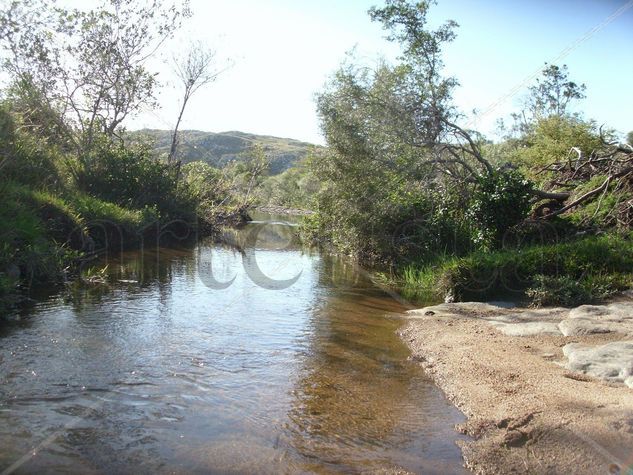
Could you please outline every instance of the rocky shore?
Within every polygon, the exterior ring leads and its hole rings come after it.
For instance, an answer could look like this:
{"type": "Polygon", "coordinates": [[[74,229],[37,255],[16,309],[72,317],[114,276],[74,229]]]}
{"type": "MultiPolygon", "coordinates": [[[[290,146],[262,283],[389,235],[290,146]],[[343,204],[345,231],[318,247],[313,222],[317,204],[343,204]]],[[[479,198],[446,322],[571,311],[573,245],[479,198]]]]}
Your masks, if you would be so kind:
{"type": "Polygon", "coordinates": [[[444,304],[407,312],[409,321],[400,333],[411,349],[413,359],[420,363],[451,400],[469,419],[458,429],[473,437],[471,441],[461,443],[466,466],[477,474],[508,473],[587,474],[630,474],[633,466],[633,298],[624,297],[608,305],[542,309],[518,309],[479,303],[444,304]]]}

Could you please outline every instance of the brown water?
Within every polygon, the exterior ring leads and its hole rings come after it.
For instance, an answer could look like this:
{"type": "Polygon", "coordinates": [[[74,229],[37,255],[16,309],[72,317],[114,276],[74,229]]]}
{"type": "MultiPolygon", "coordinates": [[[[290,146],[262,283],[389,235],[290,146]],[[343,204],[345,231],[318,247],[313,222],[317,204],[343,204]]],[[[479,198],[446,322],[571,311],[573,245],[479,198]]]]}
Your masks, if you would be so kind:
{"type": "Polygon", "coordinates": [[[0,328],[0,473],[299,473],[368,472],[403,469],[418,473],[462,473],[461,458],[453,425],[463,419],[415,364],[407,361],[408,352],[395,333],[402,321],[397,315],[404,307],[372,284],[355,266],[328,255],[303,251],[290,241],[293,228],[282,224],[255,223],[228,236],[247,253],[219,244],[203,243],[190,250],[144,250],[109,258],[109,286],[86,286],[42,300],[21,321],[0,328]],[[233,283],[224,289],[214,288],[234,277],[233,283]],[[255,242],[253,230],[262,230],[255,242]]]}

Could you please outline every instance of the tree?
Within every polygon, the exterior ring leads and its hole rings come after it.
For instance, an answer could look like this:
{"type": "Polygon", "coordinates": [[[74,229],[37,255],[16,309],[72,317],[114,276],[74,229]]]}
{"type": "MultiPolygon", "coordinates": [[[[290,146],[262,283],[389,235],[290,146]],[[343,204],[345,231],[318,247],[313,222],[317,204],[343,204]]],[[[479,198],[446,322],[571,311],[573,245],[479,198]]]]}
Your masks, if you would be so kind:
{"type": "Polygon", "coordinates": [[[551,117],[561,118],[570,116],[569,107],[573,101],[584,99],[586,87],[584,84],[579,84],[569,79],[568,69],[566,65],[559,66],[545,63],[541,77],[536,79],[536,84],[529,88],[529,94],[525,102],[524,110],[519,113],[512,114],[515,124],[515,130],[522,134],[529,133],[534,124],[541,120],[551,117]]]}
{"type": "Polygon", "coordinates": [[[183,89],[183,97],[181,106],[177,120],[172,134],[172,138],[170,150],[168,157],[168,163],[175,161],[178,143],[178,131],[184,112],[191,97],[194,94],[202,87],[216,80],[219,75],[222,71],[217,69],[215,62],[216,56],[216,52],[206,47],[201,43],[192,43],[189,47],[186,54],[180,58],[174,58],[174,70],[179,81],[183,89]]]}
{"type": "Polygon", "coordinates": [[[452,103],[452,92],[458,83],[454,78],[442,76],[442,46],[455,38],[456,23],[450,20],[435,30],[427,29],[427,15],[431,1],[412,3],[405,0],[388,0],[383,8],[374,7],[369,12],[372,19],[381,23],[389,33],[387,39],[400,43],[402,53],[396,66],[382,64],[374,70],[348,64],[344,65],[334,77],[329,86],[318,98],[317,103],[323,131],[329,146],[343,157],[363,155],[365,161],[371,160],[393,169],[408,169],[413,174],[428,173],[429,167],[457,181],[474,183],[476,175],[493,173],[493,166],[482,156],[479,135],[458,125],[461,116],[452,103]]]}
{"type": "Polygon", "coordinates": [[[548,117],[554,115],[560,117],[568,113],[568,106],[574,100],[579,100],[586,97],[584,93],[586,86],[569,80],[567,66],[547,65],[543,70],[541,79],[537,79],[536,85],[530,87],[530,93],[529,106],[533,116],[537,118],[548,117]]]}
{"type": "Polygon", "coordinates": [[[432,163],[438,165],[438,169],[451,174],[456,166],[469,175],[475,173],[473,165],[485,174],[493,173],[493,167],[482,155],[475,134],[457,125],[460,115],[451,102],[453,89],[458,85],[456,78],[442,76],[442,45],[454,40],[457,23],[453,21],[448,21],[434,31],[427,28],[427,16],[431,1],[421,1],[413,4],[406,0],[388,0],[383,8],[372,7],[369,12],[371,19],[380,22],[389,33],[387,40],[399,43],[402,49],[401,66],[405,76],[401,89],[397,93],[406,101],[404,111],[410,119],[406,131],[411,135],[410,142],[423,150],[432,163]]]}
{"type": "Polygon", "coordinates": [[[342,66],[317,99],[317,109],[329,150],[311,163],[312,173],[324,182],[316,199],[317,214],[310,219],[311,228],[345,252],[356,253],[367,259],[398,258],[413,252],[427,257],[445,251],[441,246],[453,247],[463,235],[457,215],[464,207],[443,208],[453,198],[456,204],[475,185],[477,176],[492,173],[494,169],[482,155],[479,146],[480,136],[457,125],[460,115],[452,104],[452,91],[457,84],[456,79],[442,76],[441,48],[454,38],[455,22],[448,22],[433,31],[426,29],[429,2],[412,3],[401,0],[391,0],[383,8],[370,9],[371,18],[382,23],[389,33],[388,40],[400,43],[402,53],[397,64],[390,65],[383,62],[373,69],[356,64],[353,59],[342,66]]]}
{"type": "Polygon", "coordinates": [[[255,191],[259,186],[268,173],[270,163],[270,159],[267,155],[264,147],[255,143],[239,154],[239,159],[232,161],[222,169],[223,177],[223,182],[227,184],[231,204],[235,206],[240,214],[253,205],[256,199],[255,191]]]}
{"type": "Polygon", "coordinates": [[[139,2],[132,0],[108,0],[94,10],[66,9],[51,6],[42,0],[13,1],[0,14],[0,39],[4,54],[4,65],[17,86],[16,91],[28,91],[31,99],[37,99],[30,112],[39,113],[37,109],[57,114],[58,126],[68,131],[68,138],[82,156],[92,148],[97,132],[113,139],[125,119],[139,110],[143,105],[155,105],[156,75],[147,68],[147,61],[175,31],[188,10],[174,5],[164,7],[159,0],[139,2]]]}
{"type": "MultiPolygon", "coordinates": [[[[471,221],[493,245],[498,245],[501,234],[527,216],[530,200],[534,197],[564,201],[570,196],[569,192],[547,192],[536,189],[510,167],[495,167],[483,152],[490,148],[482,135],[459,124],[464,119],[452,102],[452,93],[457,84],[457,79],[443,75],[442,48],[455,38],[456,22],[449,21],[433,30],[428,28],[427,14],[432,1],[387,0],[385,6],[372,8],[369,12],[372,19],[381,23],[388,33],[387,39],[400,44],[401,54],[396,65],[381,63],[375,68],[363,67],[350,60],[340,68],[317,99],[317,109],[329,150],[311,165],[313,174],[324,181],[317,200],[317,214],[310,222],[336,245],[354,253],[354,247],[370,253],[383,254],[389,242],[389,232],[398,235],[406,222],[422,223],[411,240],[427,257],[447,250],[428,245],[433,236],[443,236],[439,243],[463,243],[463,223],[469,219],[467,209],[472,206],[471,221]],[[482,206],[493,209],[502,219],[483,213],[482,206]],[[479,189],[482,197],[479,209],[473,199],[479,189]]],[[[563,85],[555,105],[557,111],[563,113],[568,102],[579,95],[578,89],[557,73],[552,88],[563,85]]]]}

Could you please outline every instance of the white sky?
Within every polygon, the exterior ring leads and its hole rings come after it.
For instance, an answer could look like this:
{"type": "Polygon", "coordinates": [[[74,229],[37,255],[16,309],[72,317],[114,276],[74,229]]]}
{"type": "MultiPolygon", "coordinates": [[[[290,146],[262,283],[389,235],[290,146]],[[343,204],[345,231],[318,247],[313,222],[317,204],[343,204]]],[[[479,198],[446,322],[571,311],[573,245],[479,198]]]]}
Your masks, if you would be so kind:
{"type": "MultiPolygon", "coordinates": [[[[371,22],[366,12],[377,0],[191,0],[193,15],[169,52],[163,52],[164,59],[183,47],[188,39],[202,40],[217,50],[219,57],[232,59],[235,65],[211,85],[194,96],[180,127],[216,132],[232,130],[294,138],[322,144],[315,109],[314,96],[354,46],[370,64],[381,56],[394,57],[396,49],[383,39],[384,34],[378,25],[371,22]]],[[[633,85],[633,8],[629,8],[600,30],[585,36],[623,5],[633,6],[632,0],[440,0],[429,16],[435,24],[453,18],[460,24],[457,40],[446,49],[447,71],[458,78],[461,84],[455,95],[456,103],[466,112],[476,109],[483,111],[513,90],[517,93],[474,121],[474,126],[485,133],[492,133],[497,118],[507,116],[519,107],[519,99],[527,89],[526,79],[584,36],[586,40],[572,48],[556,64],[568,64],[572,80],[586,83],[588,99],[579,105],[586,115],[625,133],[633,129],[633,85]]],[[[127,124],[129,128],[171,128],[175,120],[179,97],[172,88],[166,87],[160,97],[162,109],[143,114],[127,124]]],[[[169,67],[158,61],[161,81],[169,83],[169,67]]],[[[59,4],[86,4],[87,0],[59,0],[59,4]]]]}

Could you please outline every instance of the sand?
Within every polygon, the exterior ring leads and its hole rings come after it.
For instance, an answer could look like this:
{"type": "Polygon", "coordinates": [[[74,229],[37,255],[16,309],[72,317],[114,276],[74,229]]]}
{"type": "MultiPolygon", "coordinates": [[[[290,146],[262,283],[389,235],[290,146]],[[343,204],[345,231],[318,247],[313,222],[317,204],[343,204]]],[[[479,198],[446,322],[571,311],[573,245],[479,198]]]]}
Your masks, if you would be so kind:
{"type": "MultiPolygon", "coordinates": [[[[411,349],[413,359],[421,364],[447,396],[467,417],[467,422],[457,428],[472,437],[472,441],[461,442],[466,467],[475,473],[626,474],[633,469],[633,390],[623,383],[633,370],[633,360],[606,361],[608,367],[600,366],[597,374],[603,378],[593,377],[592,361],[574,365],[564,353],[563,348],[583,350],[578,353],[582,359],[597,352],[596,359],[605,358],[603,352],[585,350],[633,340],[632,335],[615,326],[612,331],[604,331],[604,322],[594,322],[599,331],[566,336],[555,328],[571,318],[569,309],[549,309],[535,312],[527,309],[506,309],[480,304],[465,304],[435,306],[410,312],[401,336],[411,349]],[[539,331],[534,331],[535,323],[543,323],[539,331]],[[524,329],[516,337],[516,325],[524,329]]],[[[633,300],[626,300],[630,313],[621,305],[616,309],[624,318],[633,317],[633,300]]],[[[594,309],[572,313],[572,318],[579,313],[585,319],[588,313],[605,314],[594,309]]]]}

